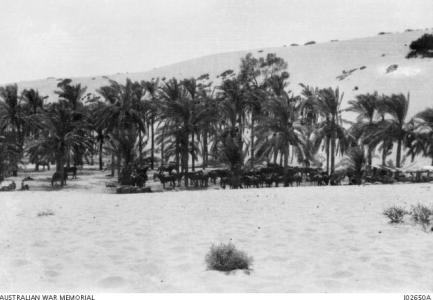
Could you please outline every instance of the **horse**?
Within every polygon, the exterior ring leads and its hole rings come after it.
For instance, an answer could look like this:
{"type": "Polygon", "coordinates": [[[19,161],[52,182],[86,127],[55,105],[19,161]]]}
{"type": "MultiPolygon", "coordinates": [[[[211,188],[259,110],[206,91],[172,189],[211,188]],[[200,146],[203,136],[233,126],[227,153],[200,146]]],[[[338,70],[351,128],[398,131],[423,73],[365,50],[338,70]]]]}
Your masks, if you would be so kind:
{"type": "MultiPolygon", "coordinates": [[[[51,184],[53,188],[54,186],[54,182],[55,182],[59,181],[61,186],[62,184],[62,177],[61,173],[57,172],[56,172],[52,175],[51,184]]],[[[67,172],[64,172],[63,175],[63,182],[66,186],[66,182],[68,178],[67,172]]]]}
{"type": "Polygon", "coordinates": [[[67,175],[67,173],[72,173],[72,177],[73,179],[77,179],[77,167],[75,166],[71,167],[64,167],[64,171],[67,175]]]}

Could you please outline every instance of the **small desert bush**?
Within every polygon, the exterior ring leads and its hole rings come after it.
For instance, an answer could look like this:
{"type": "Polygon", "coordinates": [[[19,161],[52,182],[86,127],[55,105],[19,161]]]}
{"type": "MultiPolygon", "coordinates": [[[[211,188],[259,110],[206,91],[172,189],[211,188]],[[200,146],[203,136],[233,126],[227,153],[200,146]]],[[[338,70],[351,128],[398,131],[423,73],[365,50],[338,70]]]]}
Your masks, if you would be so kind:
{"type": "Polygon", "coordinates": [[[53,216],[54,214],[55,213],[51,210],[45,210],[47,211],[42,211],[37,214],[38,217],[49,216],[53,216]]]}
{"type": "Polygon", "coordinates": [[[411,211],[412,219],[413,219],[415,223],[422,225],[424,229],[431,223],[431,219],[433,216],[433,210],[421,204],[417,204],[419,205],[414,206],[411,211]]]}
{"type": "Polygon", "coordinates": [[[228,272],[239,269],[242,270],[249,271],[252,264],[252,258],[247,256],[248,255],[244,252],[236,249],[233,244],[230,243],[228,244],[212,245],[210,250],[206,257],[206,261],[208,269],[213,270],[228,272]]]}
{"type": "Polygon", "coordinates": [[[404,216],[409,213],[405,210],[406,209],[397,206],[393,206],[393,207],[388,208],[382,213],[390,219],[390,223],[402,223],[403,221],[404,216]]]}

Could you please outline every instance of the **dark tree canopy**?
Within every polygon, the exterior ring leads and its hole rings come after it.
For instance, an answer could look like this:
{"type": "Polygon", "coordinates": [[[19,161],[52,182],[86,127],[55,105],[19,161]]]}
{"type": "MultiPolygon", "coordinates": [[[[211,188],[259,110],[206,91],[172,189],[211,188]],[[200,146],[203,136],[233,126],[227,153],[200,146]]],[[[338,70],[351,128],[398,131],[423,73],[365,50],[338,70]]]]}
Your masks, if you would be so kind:
{"type": "Polygon", "coordinates": [[[411,50],[406,57],[407,58],[414,58],[419,56],[422,57],[433,57],[433,34],[424,34],[424,35],[410,44],[410,48],[411,50]]]}

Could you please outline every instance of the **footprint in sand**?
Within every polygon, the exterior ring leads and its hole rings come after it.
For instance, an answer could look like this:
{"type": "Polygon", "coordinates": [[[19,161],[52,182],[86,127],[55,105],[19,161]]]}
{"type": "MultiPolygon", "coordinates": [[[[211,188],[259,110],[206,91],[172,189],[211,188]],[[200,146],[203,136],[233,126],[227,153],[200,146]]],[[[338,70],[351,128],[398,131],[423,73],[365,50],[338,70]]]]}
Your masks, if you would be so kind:
{"type": "Polygon", "coordinates": [[[124,286],[126,282],[125,279],[119,276],[110,276],[103,279],[98,282],[98,286],[102,287],[103,288],[116,288],[124,286]]]}

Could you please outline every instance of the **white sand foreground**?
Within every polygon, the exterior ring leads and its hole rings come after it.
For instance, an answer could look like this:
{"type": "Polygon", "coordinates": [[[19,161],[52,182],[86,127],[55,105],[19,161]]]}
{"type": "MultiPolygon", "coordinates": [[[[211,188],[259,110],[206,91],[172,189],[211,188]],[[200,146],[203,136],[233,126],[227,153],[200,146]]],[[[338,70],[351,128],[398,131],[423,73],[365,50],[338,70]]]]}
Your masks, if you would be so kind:
{"type": "Polygon", "coordinates": [[[420,203],[433,204],[432,184],[401,184],[394,185],[283,188],[236,190],[171,192],[148,194],[122,195],[82,192],[72,190],[15,192],[0,193],[0,292],[73,292],[332,292],[402,292],[406,291],[433,292],[433,272],[432,255],[433,233],[424,231],[409,221],[401,225],[390,225],[382,214],[384,209],[395,204],[408,207],[420,203]],[[207,269],[204,260],[211,244],[230,241],[254,258],[253,271],[248,275],[240,271],[228,275],[207,269]],[[39,212],[51,210],[55,215],[38,217],[39,212]]]}

